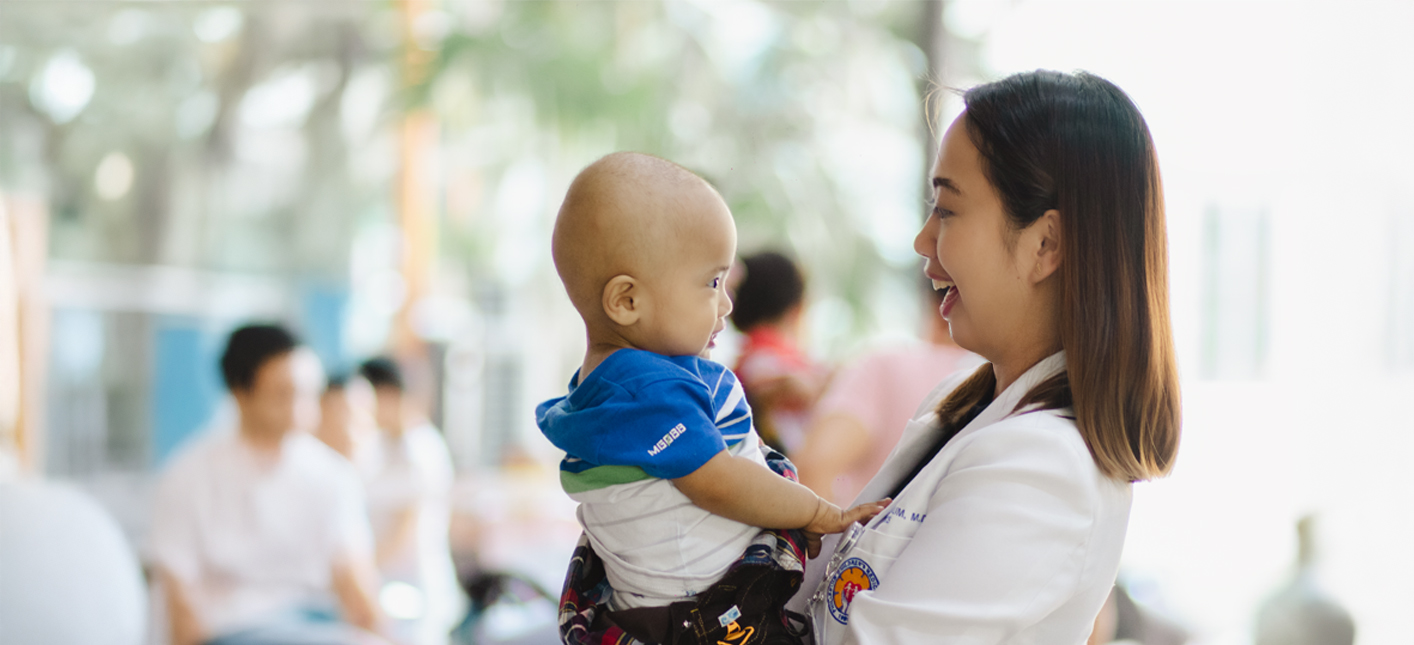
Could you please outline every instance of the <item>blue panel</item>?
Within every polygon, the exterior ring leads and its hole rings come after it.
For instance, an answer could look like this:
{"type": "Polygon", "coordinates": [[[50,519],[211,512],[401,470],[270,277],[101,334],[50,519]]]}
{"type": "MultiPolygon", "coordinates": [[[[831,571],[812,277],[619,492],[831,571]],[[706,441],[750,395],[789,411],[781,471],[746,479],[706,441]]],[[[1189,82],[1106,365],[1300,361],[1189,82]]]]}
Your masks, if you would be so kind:
{"type": "Polygon", "coordinates": [[[343,373],[351,367],[345,348],[344,335],[344,319],[349,297],[349,290],[343,286],[321,285],[306,285],[301,290],[301,303],[303,340],[318,356],[329,374],[343,373]]]}
{"type": "Polygon", "coordinates": [[[196,320],[176,317],[162,317],[157,320],[154,353],[153,403],[152,407],[154,464],[160,467],[178,445],[205,425],[219,402],[223,392],[219,374],[217,344],[196,320]]]}

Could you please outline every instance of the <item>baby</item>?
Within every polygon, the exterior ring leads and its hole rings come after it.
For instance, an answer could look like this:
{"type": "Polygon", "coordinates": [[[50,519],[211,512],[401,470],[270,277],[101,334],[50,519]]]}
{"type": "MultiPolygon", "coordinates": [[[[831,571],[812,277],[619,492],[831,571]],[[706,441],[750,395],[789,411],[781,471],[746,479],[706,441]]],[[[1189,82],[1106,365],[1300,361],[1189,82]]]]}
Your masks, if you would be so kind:
{"type": "Polygon", "coordinates": [[[839,532],[882,511],[883,503],[864,504],[845,511],[768,469],[740,384],[729,369],[705,359],[733,307],[724,285],[737,248],[734,221],[722,198],[705,181],[676,164],[641,153],[614,153],[586,167],[572,183],[557,217],[552,244],[557,272],[586,326],[588,347],[582,366],[570,381],[568,395],[547,401],[537,407],[537,422],[549,440],[568,453],[561,466],[561,485],[580,504],[579,517],[615,591],[610,610],[657,607],[692,598],[718,580],[764,528],[804,530],[816,534],[839,532]]]}

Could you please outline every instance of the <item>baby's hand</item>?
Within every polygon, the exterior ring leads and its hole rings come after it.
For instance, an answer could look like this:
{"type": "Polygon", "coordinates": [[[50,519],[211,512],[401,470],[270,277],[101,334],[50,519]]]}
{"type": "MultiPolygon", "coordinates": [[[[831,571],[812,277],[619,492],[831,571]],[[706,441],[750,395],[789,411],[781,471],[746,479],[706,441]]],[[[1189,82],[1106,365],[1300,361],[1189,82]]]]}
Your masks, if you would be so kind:
{"type": "Polygon", "coordinates": [[[822,535],[842,532],[856,522],[866,523],[885,509],[891,501],[888,497],[877,502],[863,503],[847,510],[843,510],[820,497],[815,517],[803,530],[807,538],[807,551],[810,558],[816,557],[820,549],[820,539],[822,535]]]}

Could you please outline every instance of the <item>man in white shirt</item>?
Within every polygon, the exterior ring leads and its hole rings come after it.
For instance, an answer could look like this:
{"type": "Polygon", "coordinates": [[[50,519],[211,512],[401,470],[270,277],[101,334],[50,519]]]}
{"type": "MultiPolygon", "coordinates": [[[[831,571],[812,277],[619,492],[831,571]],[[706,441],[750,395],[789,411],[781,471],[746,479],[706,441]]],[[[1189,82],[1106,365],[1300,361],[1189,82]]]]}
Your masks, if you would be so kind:
{"type": "Polygon", "coordinates": [[[357,475],[350,464],[305,431],[316,425],[322,376],[317,359],[286,330],[274,325],[251,325],[233,331],[221,361],[221,372],[239,410],[235,432],[210,432],[187,445],[165,471],[157,490],[150,548],[166,597],[171,639],[173,645],[240,645],[376,643],[380,619],[371,593],[376,586],[372,539],[357,475]]]}
{"type": "Polygon", "coordinates": [[[405,389],[402,371],[392,359],[380,356],[367,361],[359,367],[359,376],[371,385],[375,395],[374,415],[378,427],[377,438],[360,446],[355,455],[365,486],[369,515],[374,529],[378,568],[385,586],[379,597],[405,601],[385,604],[389,617],[387,634],[399,645],[447,645],[449,633],[464,615],[465,607],[449,548],[450,495],[454,477],[453,465],[441,433],[427,420],[405,389]]]}

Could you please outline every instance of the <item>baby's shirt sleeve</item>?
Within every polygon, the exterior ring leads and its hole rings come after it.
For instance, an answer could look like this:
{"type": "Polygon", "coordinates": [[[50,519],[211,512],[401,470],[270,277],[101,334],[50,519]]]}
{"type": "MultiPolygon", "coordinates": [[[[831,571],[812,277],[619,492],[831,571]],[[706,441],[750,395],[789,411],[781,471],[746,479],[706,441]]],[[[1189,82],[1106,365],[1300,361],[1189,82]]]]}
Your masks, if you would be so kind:
{"type": "Polygon", "coordinates": [[[674,479],[689,475],[727,447],[713,417],[711,395],[705,383],[688,379],[671,378],[646,384],[632,392],[605,415],[605,426],[588,458],[596,464],[639,467],[650,476],[663,479],[674,479]]]}

